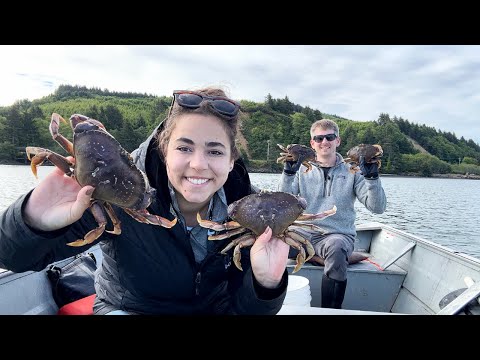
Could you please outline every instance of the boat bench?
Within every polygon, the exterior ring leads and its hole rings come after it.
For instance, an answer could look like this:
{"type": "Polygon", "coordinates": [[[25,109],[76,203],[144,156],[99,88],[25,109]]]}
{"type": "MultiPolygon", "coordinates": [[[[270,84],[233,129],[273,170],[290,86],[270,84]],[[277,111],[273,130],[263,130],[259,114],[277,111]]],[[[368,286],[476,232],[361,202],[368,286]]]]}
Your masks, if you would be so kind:
{"type": "MultiPolygon", "coordinates": [[[[357,263],[348,265],[347,272],[347,286],[342,309],[359,310],[381,312],[390,312],[399,293],[407,272],[402,269],[393,263],[383,270],[377,259],[366,253],[368,258],[357,263]]],[[[303,276],[309,279],[309,283],[312,299],[311,306],[316,307],[321,307],[321,281],[325,266],[315,265],[308,263],[304,264],[301,269],[294,274],[292,274],[295,264],[295,259],[288,260],[287,269],[290,274],[295,275],[303,276]]]]}

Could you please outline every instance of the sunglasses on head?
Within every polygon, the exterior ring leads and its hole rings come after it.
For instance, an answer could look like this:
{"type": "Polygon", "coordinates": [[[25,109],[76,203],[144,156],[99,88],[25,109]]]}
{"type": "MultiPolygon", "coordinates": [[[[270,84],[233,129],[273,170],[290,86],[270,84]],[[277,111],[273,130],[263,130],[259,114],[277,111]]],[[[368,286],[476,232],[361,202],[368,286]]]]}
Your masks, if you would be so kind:
{"type": "Polygon", "coordinates": [[[318,143],[321,143],[325,137],[327,140],[328,141],[332,141],[336,139],[337,137],[337,135],[333,133],[332,134],[320,135],[315,135],[313,138],[314,141],[318,143]]]}
{"type": "Polygon", "coordinates": [[[240,104],[226,97],[218,96],[209,96],[205,95],[192,91],[181,90],[177,90],[173,92],[173,98],[169,114],[170,116],[175,100],[177,104],[183,107],[192,109],[199,108],[203,101],[207,101],[213,110],[222,115],[230,117],[234,117],[237,115],[240,108],[240,104]]]}

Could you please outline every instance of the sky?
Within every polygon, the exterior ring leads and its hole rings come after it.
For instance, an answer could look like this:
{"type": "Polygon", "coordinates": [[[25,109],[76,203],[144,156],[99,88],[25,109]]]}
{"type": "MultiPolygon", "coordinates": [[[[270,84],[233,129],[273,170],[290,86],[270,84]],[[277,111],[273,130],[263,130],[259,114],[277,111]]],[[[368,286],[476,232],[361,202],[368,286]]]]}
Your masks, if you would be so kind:
{"type": "Polygon", "coordinates": [[[275,98],[288,98],[293,103],[356,121],[374,121],[383,113],[400,117],[412,123],[423,124],[480,143],[480,46],[474,45],[227,45],[0,45],[0,106],[11,106],[15,101],[25,99],[34,100],[53,93],[62,84],[101,88],[121,92],[137,92],[160,96],[171,96],[173,90],[190,89],[217,85],[223,87],[233,99],[263,102],[268,94],[275,98]]]}

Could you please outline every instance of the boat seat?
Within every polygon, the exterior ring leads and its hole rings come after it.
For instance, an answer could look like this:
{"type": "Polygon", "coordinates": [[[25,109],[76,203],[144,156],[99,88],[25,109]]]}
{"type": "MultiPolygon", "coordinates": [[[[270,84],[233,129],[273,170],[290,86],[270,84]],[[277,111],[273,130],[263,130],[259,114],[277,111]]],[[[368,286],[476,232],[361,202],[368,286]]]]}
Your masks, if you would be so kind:
{"type": "Polygon", "coordinates": [[[91,295],[70,303],[64,305],[58,310],[57,315],[93,315],[93,305],[95,300],[96,294],[91,295]]]}
{"type": "MultiPolygon", "coordinates": [[[[368,258],[353,264],[349,264],[347,268],[347,275],[348,283],[343,304],[344,309],[368,311],[381,312],[390,312],[397,297],[406,276],[407,272],[394,263],[390,264],[387,269],[383,269],[381,265],[383,261],[376,259],[367,252],[368,258]]],[[[316,265],[305,263],[298,272],[293,273],[296,263],[295,259],[289,259],[287,263],[287,269],[290,274],[306,277],[309,281],[309,285],[312,297],[311,307],[321,307],[321,280],[324,270],[324,266],[316,265]]]]}

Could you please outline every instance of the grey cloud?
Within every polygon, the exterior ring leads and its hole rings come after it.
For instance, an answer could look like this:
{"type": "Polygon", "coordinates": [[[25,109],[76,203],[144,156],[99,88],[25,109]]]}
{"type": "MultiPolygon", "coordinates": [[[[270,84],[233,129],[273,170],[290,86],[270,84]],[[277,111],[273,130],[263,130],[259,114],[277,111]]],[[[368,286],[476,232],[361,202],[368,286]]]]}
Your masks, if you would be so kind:
{"type": "MultiPolygon", "coordinates": [[[[401,117],[415,123],[433,126],[439,130],[451,132],[480,143],[480,127],[476,125],[480,107],[480,46],[398,45],[351,46],[341,45],[219,45],[215,46],[189,45],[138,45],[132,46],[61,46],[53,48],[36,47],[30,51],[35,57],[29,55],[27,47],[21,47],[23,60],[32,57],[32,69],[18,66],[13,73],[25,82],[32,81],[32,85],[51,88],[63,83],[93,86],[119,91],[142,91],[162,96],[169,95],[174,88],[187,88],[215,84],[227,84],[234,98],[261,102],[268,93],[277,98],[288,96],[292,102],[328,113],[359,121],[376,120],[381,113],[401,117]]],[[[18,46],[8,50],[14,60],[18,46]]],[[[12,89],[5,89],[5,94],[11,93],[12,89]]],[[[23,98],[24,90],[17,98],[23,98]]]]}

